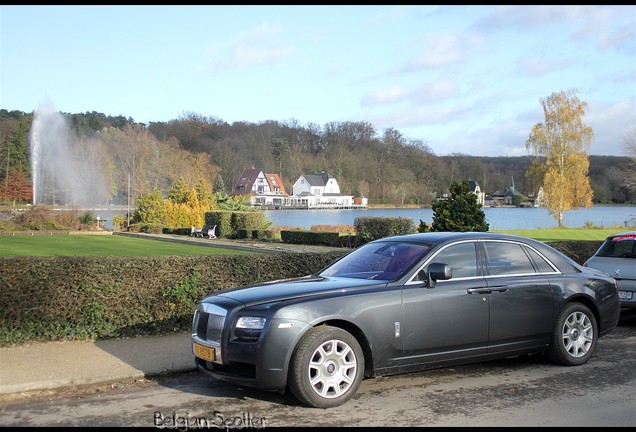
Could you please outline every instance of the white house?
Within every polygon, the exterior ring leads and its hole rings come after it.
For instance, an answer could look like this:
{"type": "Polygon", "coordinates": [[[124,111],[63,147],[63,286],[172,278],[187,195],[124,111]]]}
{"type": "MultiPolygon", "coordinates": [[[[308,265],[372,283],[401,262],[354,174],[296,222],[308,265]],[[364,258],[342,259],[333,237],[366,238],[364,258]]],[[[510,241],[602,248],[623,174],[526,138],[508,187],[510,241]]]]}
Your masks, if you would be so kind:
{"type": "Polygon", "coordinates": [[[289,206],[295,208],[343,208],[360,207],[360,204],[354,204],[354,197],[349,195],[342,195],[337,180],[324,171],[322,173],[314,175],[301,175],[292,187],[292,194],[289,198],[289,206]]]}
{"type": "Polygon", "coordinates": [[[250,205],[273,209],[282,209],[287,208],[291,209],[362,208],[366,207],[368,201],[366,197],[355,198],[348,195],[342,195],[337,180],[325,172],[315,175],[301,175],[292,187],[292,196],[288,195],[280,178],[277,174],[270,174],[256,169],[245,169],[236,183],[233,191],[233,195],[250,195],[250,205]]]}
{"type": "Polygon", "coordinates": [[[485,194],[481,189],[479,185],[476,181],[472,180],[468,181],[469,190],[474,193],[477,197],[477,203],[481,205],[481,206],[485,206],[485,194]]]}

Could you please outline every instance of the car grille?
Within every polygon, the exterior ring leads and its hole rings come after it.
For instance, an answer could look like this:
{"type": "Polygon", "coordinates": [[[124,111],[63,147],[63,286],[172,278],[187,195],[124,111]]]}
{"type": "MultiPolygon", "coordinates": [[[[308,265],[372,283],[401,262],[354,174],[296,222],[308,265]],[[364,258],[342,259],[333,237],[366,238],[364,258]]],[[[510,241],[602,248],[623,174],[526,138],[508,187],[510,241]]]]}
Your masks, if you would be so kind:
{"type": "Polygon", "coordinates": [[[221,340],[224,322],[227,311],[214,305],[202,304],[196,309],[193,324],[193,331],[194,335],[203,340],[215,343],[220,344],[221,340]]]}

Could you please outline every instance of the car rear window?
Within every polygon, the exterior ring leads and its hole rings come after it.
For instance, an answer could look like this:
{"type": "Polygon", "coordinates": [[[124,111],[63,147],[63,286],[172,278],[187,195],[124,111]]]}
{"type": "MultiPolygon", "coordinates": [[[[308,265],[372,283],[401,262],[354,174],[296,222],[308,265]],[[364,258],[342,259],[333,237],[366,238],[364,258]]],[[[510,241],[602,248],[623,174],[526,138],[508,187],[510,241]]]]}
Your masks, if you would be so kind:
{"type": "Polygon", "coordinates": [[[610,238],[606,240],[598,251],[597,256],[602,257],[627,258],[636,258],[636,235],[630,235],[623,235],[610,238]]]}

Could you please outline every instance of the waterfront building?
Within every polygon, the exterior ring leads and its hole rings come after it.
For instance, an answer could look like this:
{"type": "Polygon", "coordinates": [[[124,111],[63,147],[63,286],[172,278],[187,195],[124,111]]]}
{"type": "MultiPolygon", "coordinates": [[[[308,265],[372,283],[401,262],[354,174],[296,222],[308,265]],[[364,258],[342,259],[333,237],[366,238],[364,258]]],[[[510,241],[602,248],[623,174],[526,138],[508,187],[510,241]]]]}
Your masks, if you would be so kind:
{"type": "Polygon", "coordinates": [[[366,208],[368,203],[366,197],[357,197],[342,194],[337,180],[326,172],[312,175],[301,175],[292,186],[292,195],[288,195],[278,175],[265,173],[261,170],[252,168],[244,170],[236,184],[233,193],[237,195],[249,195],[251,205],[260,207],[264,209],[329,209],[366,208]]]}

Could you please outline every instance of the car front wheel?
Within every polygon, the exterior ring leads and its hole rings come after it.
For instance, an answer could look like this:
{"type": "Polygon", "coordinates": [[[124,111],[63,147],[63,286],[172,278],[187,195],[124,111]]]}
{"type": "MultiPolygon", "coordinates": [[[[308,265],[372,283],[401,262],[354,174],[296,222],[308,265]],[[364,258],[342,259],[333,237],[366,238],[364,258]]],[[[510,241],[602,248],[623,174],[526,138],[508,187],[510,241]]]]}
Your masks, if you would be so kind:
{"type": "Polygon", "coordinates": [[[297,399],[309,406],[319,408],[328,408],[338,406],[344,403],[354,396],[360,385],[363,378],[365,364],[362,350],[356,339],[349,333],[339,328],[328,326],[320,326],[311,329],[298,345],[293,355],[290,369],[289,386],[292,393],[297,399]]]}
{"type": "Polygon", "coordinates": [[[581,365],[587,362],[593,354],[597,343],[598,331],[596,320],[589,308],[579,303],[571,303],[564,308],[556,322],[550,346],[548,350],[548,356],[554,363],[571,366],[581,365]]]}

